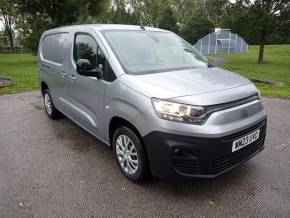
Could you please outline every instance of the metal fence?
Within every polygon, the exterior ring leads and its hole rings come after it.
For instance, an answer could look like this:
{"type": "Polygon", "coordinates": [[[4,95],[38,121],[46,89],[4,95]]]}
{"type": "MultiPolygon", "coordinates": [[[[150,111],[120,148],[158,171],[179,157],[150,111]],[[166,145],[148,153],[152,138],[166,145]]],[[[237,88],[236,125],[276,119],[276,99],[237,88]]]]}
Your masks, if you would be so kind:
{"type": "Polygon", "coordinates": [[[248,52],[248,45],[245,40],[241,37],[234,33],[232,33],[228,30],[219,30],[214,32],[207,35],[198,41],[194,46],[194,47],[198,50],[203,54],[222,54],[233,53],[244,52],[248,52]]]}

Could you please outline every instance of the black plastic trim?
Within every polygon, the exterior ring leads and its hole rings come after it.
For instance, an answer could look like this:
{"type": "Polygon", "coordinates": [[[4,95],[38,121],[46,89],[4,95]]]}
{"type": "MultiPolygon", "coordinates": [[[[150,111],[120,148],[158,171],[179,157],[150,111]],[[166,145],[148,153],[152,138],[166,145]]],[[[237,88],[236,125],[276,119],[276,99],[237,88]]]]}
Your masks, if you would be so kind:
{"type": "Polygon", "coordinates": [[[266,120],[263,121],[239,132],[224,137],[214,138],[203,138],[179,135],[156,131],[150,133],[143,137],[146,148],[150,169],[153,176],[171,180],[194,178],[213,178],[222,174],[250,159],[264,149],[264,143],[266,132],[266,120]],[[239,138],[256,130],[256,129],[260,129],[260,136],[258,140],[247,146],[237,151],[232,152],[232,143],[235,139],[239,138]]]}

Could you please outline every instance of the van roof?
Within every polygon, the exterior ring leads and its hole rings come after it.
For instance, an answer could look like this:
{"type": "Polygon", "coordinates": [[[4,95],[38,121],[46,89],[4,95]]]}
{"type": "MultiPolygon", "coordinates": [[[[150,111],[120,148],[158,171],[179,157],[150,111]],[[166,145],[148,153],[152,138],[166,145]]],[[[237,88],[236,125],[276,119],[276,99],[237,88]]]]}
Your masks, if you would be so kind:
{"type": "MultiPolygon", "coordinates": [[[[45,31],[45,33],[63,31],[67,31],[71,29],[80,27],[91,28],[97,30],[140,30],[141,28],[141,26],[135,25],[131,25],[113,24],[83,24],[79,25],[75,25],[60,27],[52,29],[45,31]]],[[[157,28],[144,26],[145,30],[156,31],[167,31],[162,29],[157,28]]]]}

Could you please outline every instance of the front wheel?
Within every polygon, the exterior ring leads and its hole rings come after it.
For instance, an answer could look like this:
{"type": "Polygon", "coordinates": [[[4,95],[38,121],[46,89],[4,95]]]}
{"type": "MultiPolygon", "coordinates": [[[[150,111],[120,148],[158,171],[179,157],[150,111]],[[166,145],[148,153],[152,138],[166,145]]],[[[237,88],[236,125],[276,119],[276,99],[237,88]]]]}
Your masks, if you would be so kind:
{"type": "Polygon", "coordinates": [[[134,182],[140,182],[145,180],[148,178],[149,172],[146,155],[145,151],[138,136],[130,129],[126,127],[119,127],[115,132],[113,138],[113,146],[118,165],[124,175],[130,180],[134,182]]]}

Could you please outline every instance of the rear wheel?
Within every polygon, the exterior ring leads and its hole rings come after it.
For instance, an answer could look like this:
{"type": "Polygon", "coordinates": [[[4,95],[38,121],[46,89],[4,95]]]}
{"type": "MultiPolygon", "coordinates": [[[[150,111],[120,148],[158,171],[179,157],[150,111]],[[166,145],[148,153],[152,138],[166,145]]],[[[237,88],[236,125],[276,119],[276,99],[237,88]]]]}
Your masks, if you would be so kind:
{"type": "Polygon", "coordinates": [[[43,92],[44,107],[47,115],[48,115],[48,117],[52,119],[56,119],[59,118],[61,113],[55,108],[53,103],[52,100],[50,93],[48,89],[45,89],[43,92]]]}
{"type": "Polygon", "coordinates": [[[134,182],[140,182],[146,180],[148,177],[149,173],[146,155],[145,151],[138,136],[129,128],[123,126],[117,129],[114,134],[113,139],[113,143],[114,151],[117,161],[119,167],[124,175],[130,180],[134,182]]]}

